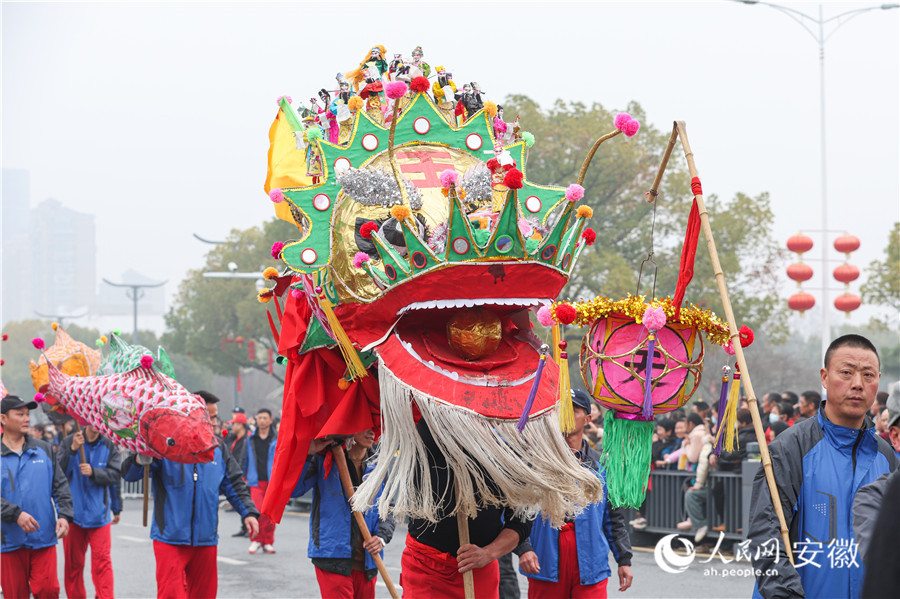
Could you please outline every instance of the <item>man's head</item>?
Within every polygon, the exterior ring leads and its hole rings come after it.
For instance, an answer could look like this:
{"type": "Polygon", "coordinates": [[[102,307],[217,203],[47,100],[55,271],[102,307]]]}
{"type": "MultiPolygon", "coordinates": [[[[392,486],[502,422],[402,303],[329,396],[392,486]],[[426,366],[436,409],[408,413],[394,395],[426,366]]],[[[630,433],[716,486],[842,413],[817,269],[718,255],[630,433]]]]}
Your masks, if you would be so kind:
{"type": "Polygon", "coordinates": [[[896,382],[886,402],[886,409],[888,413],[886,425],[890,443],[896,451],[900,452],[900,382],[896,382]]]}
{"type": "Polygon", "coordinates": [[[696,413],[702,418],[708,418],[710,414],[710,408],[709,404],[703,401],[696,401],[692,408],[692,412],[696,413]]]}
{"type": "Polygon", "coordinates": [[[859,428],[863,424],[866,414],[875,400],[880,379],[880,362],[876,348],[866,337],[851,334],[840,337],[832,342],[825,354],[824,367],[820,372],[822,385],[826,392],[825,415],[834,424],[851,428],[859,428]]]}
{"type": "Polygon", "coordinates": [[[699,414],[695,412],[693,412],[687,415],[687,432],[689,433],[694,430],[697,426],[703,425],[703,420],[699,414]]]}
{"type": "Polygon", "coordinates": [[[751,413],[749,409],[742,408],[736,411],[736,420],[739,428],[743,428],[747,427],[752,426],[752,417],[751,413]]]}
{"type": "Polygon", "coordinates": [[[886,402],[890,394],[886,391],[878,391],[875,401],[871,407],[870,414],[873,418],[880,414],[886,406],[886,402]]]}
{"type": "Polygon", "coordinates": [[[818,392],[809,390],[811,391],[805,391],[801,394],[799,403],[798,404],[800,414],[807,418],[811,418],[815,416],[818,411],[821,400],[821,396],[818,392]]]}
{"type": "Polygon", "coordinates": [[[779,409],[780,419],[783,421],[788,421],[793,419],[794,414],[794,410],[792,404],[788,401],[783,401],[778,405],[779,409]]]}
{"type": "Polygon", "coordinates": [[[771,412],[776,403],[782,398],[778,393],[768,393],[763,399],[762,406],[763,412],[767,414],[771,412]]]}
{"type": "Polygon", "coordinates": [[[33,401],[26,403],[17,396],[9,395],[2,399],[0,403],[0,421],[4,434],[10,433],[13,436],[19,436],[25,434],[30,426],[30,410],[37,408],[37,403],[33,401]]]}
{"type": "Polygon", "coordinates": [[[210,392],[205,390],[200,390],[193,393],[204,401],[211,420],[218,417],[218,404],[220,400],[219,398],[210,392]]]}
{"type": "Polygon", "coordinates": [[[258,410],[255,418],[258,429],[267,430],[271,426],[272,422],[272,415],[270,410],[266,408],[262,408],[258,410]]]}
{"type": "Polygon", "coordinates": [[[586,392],[574,388],[571,393],[575,422],[575,427],[571,436],[582,433],[590,418],[592,400],[586,392]]]}
{"type": "Polygon", "coordinates": [[[227,422],[226,424],[230,425],[232,434],[238,437],[242,437],[246,433],[248,425],[248,420],[245,413],[235,413],[233,419],[227,422]]]}
{"type": "Polygon", "coordinates": [[[781,395],[783,401],[788,403],[792,406],[796,404],[799,398],[798,398],[797,394],[791,391],[784,391],[781,395]]]}

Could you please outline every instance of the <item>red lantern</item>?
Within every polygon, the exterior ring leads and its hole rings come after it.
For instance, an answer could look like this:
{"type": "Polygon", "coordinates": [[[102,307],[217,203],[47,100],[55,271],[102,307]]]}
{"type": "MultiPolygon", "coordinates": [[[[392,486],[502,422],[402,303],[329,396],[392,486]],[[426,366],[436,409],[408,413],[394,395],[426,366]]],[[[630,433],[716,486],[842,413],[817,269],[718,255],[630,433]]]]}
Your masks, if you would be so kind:
{"type": "Polygon", "coordinates": [[[835,298],[834,303],[836,309],[846,312],[849,317],[851,311],[858,309],[861,304],[861,298],[858,296],[853,294],[845,293],[835,298]]]}
{"type": "Polygon", "coordinates": [[[809,265],[802,263],[796,263],[788,266],[786,270],[789,278],[799,283],[810,279],[813,275],[813,270],[809,265]]]}
{"type": "Polygon", "coordinates": [[[798,253],[802,253],[810,250],[813,246],[813,239],[807,236],[799,233],[792,236],[787,240],[787,246],[790,251],[798,253]]]}
{"type": "Polygon", "coordinates": [[[860,275],[860,271],[858,267],[848,264],[844,264],[834,268],[833,275],[836,280],[843,283],[849,283],[857,279],[860,275]]]}
{"type": "Polygon", "coordinates": [[[860,248],[860,239],[852,235],[843,235],[834,240],[834,246],[837,251],[848,254],[860,248]]]}
{"type": "Polygon", "coordinates": [[[812,308],[815,304],[815,299],[813,295],[804,292],[800,292],[791,296],[788,301],[789,308],[795,310],[800,311],[801,313],[812,308]]]}

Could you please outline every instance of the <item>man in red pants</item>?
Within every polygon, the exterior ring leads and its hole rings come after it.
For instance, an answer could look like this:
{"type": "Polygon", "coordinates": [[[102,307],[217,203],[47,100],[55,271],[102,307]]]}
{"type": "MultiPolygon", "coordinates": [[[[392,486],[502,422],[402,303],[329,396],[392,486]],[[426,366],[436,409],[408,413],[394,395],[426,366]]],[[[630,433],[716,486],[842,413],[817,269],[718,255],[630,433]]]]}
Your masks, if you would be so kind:
{"type": "Polygon", "coordinates": [[[105,599],[114,597],[114,580],[110,552],[111,542],[110,531],[111,523],[117,523],[121,507],[118,503],[117,485],[121,475],[121,454],[111,441],[101,437],[98,430],[91,426],[86,426],[83,432],[79,431],[63,439],[57,452],[57,462],[68,479],[73,498],[75,516],[68,536],[64,539],[65,567],[64,581],[67,596],[71,599],[84,599],[86,595],[83,573],[87,548],[91,547],[91,572],[96,598],[105,599]],[[115,517],[110,517],[111,507],[115,517]],[[85,462],[81,461],[82,449],[85,462]]]}
{"type": "Polygon", "coordinates": [[[54,460],[50,445],[25,434],[30,424],[29,410],[38,407],[35,402],[24,403],[19,397],[9,395],[0,401],[0,421],[3,431],[0,441],[0,454],[2,458],[2,523],[2,558],[0,562],[0,583],[4,597],[11,599],[33,595],[35,599],[54,598],[59,596],[56,549],[57,540],[66,536],[73,516],[71,495],[65,477],[54,460]]]}
{"type": "MultiPolygon", "coordinates": [[[[272,468],[276,448],[277,432],[273,429],[271,411],[262,407],[256,414],[257,431],[246,440],[246,452],[243,467],[253,503],[258,506],[262,505],[272,468]]],[[[265,553],[275,553],[274,540],[275,524],[266,514],[262,514],[259,519],[259,534],[251,538],[251,542],[248,552],[255,555],[261,548],[265,553]]]]}

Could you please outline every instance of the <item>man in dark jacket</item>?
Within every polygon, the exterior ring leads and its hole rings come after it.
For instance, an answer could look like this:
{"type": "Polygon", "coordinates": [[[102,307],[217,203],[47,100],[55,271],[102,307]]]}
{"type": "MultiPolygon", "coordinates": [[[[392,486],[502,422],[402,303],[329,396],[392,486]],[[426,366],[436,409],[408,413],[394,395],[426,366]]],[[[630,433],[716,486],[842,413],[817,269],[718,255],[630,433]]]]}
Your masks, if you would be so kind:
{"type": "Polygon", "coordinates": [[[217,592],[217,534],[219,494],[223,494],[240,515],[252,536],[258,532],[258,510],[251,501],[249,491],[243,480],[241,468],[221,441],[211,462],[194,464],[177,463],[164,459],[152,459],[139,455],[130,455],[123,464],[125,481],[137,481],[143,477],[143,465],[149,462],[154,495],[154,515],[151,530],[156,561],[157,594],[159,598],[215,597],[217,592]]]}
{"type": "Polygon", "coordinates": [[[828,397],[816,416],[787,429],[770,444],[769,449],[796,565],[790,563],[786,554],[763,469],[759,471],[754,481],[748,537],[754,549],[753,567],[758,571],[756,597],[860,597],[863,576],[852,526],[852,508],[854,497],[859,489],[898,467],[898,459],[886,442],[875,434],[866,416],[878,390],[880,363],[876,348],[866,338],[856,335],[845,335],[833,341],[826,352],[820,376],[828,397]]]}
{"type": "Polygon", "coordinates": [[[91,573],[96,596],[100,599],[112,599],[114,595],[114,578],[110,553],[111,545],[110,527],[112,520],[110,516],[111,508],[117,523],[120,510],[117,487],[121,474],[121,455],[112,442],[100,436],[99,431],[91,426],[86,426],[83,432],[78,432],[63,439],[57,452],[57,460],[60,468],[67,477],[72,494],[74,509],[74,520],[64,541],[65,565],[64,583],[67,596],[71,598],[85,598],[86,592],[83,578],[86,550],[91,547],[91,573]],[[80,453],[83,448],[85,461],[81,462],[80,453]]]}
{"type": "MultiPolygon", "coordinates": [[[[264,499],[273,465],[277,439],[277,434],[272,425],[272,416],[270,410],[262,407],[256,414],[257,430],[245,443],[246,451],[243,468],[254,504],[261,506],[264,499]]],[[[275,524],[267,515],[262,514],[259,519],[260,528],[259,535],[255,538],[251,538],[251,542],[248,552],[255,555],[261,548],[265,553],[275,553],[274,542],[275,524]]]]}
{"type": "Polygon", "coordinates": [[[2,558],[0,562],[0,583],[4,598],[28,597],[30,593],[37,599],[59,596],[56,549],[57,540],[66,536],[73,518],[72,499],[65,477],[53,458],[52,449],[48,443],[30,437],[25,432],[30,426],[30,410],[37,407],[36,401],[25,403],[18,397],[10,395],[0,401],[0,421],[3,431],[0,441],[0,453],[2,457],[2,521],[0,532],[2,539],[2,558]]]}
{"type": "MultiPolygon", "coordinates": [[[[601,501],[590,505],[578,516],[558,530],[552,528],[546,519],[539,517],[535,520],[528,543],[532,547],[517,548],[516,552],[521,554],[519,562],[522,573],[529,577],[528,599],[564,597],[607,597],[607,583],[611,573],[608,563],[608,556],[611,551],[618,565],[619,592],[627,590],[633,581],[631,566],[632,550],[622,510],[611,509],[605,498],[601,501]]],[[[592,400],[583,390],[572,390],[575,425],[574,431],[566,436],[566,441],[583,465],[602,479],[604,474],[599,465],[600,454],[583,440],[584,426],[590,414],[592,400]]]]}

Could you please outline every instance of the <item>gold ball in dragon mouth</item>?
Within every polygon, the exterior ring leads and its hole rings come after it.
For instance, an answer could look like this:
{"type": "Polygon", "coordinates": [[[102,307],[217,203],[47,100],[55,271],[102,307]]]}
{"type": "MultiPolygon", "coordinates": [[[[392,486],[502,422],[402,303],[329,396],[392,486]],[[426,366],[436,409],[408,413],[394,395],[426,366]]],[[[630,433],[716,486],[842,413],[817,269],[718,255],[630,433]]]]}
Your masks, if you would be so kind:
{"type": "Polygon", "coordinates": [[[484,308],[476,307],[462,310],[453,316],[447,324],[447,335],[449,344],[456,354],[469,361],[477,360],[491,355],[499,346],[502,335],[502,328],[500,318],[493,312],[484,308]]]}

